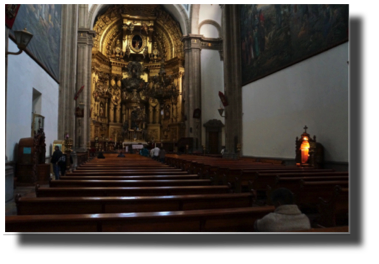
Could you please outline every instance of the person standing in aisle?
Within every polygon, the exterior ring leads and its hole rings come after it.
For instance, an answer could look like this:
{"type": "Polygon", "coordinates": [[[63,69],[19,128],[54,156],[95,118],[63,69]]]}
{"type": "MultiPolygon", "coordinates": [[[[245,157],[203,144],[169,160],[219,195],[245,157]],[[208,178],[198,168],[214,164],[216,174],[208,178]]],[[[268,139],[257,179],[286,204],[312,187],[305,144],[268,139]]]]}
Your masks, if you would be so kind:
{"type": "Polygon", "coordinates": [[[51,159],[51,163],[53,164],[53,169],[55,176],[55,180],[59,180],[59,174],[60,168],[58,162],[62,156],[62,152],[60,151],[59,146],[55,146],[55,150],[51,159]]]}

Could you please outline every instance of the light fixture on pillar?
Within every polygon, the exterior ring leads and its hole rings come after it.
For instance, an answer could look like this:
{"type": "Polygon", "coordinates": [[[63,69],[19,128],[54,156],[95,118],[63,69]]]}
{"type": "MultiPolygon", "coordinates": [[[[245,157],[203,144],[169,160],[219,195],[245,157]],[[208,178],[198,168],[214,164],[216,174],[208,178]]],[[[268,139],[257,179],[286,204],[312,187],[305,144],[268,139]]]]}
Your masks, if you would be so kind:
{"type": "Polygon", "coordinates": [[[225,115],[223,115],[224,111],[224,108],[219,108],[218,111],[221,117],[225,117],[225,115]]]}
{"type": "MultiPolygon", "coordinates": [[[[219,94],[218,94],[223,106],[225,107],[228,106],[228,103],[225,95],[220,91],[219,90],[219,94]]],[[[221,117],[225,117],[225,115],[223,115],[225,109],[221,107],[221,104],[220,107],[218,110],[219,113],[221,117]]]]}
{"type": "Polygon", "coordinates": [[[6,55],[18,55],[20,54],[25,50],[33,36],[33,34],[27,31],[26,28],[24,30],[14,31],[16,41],[17,47],[18,45],[19,51],[17,52],[6,52],[6,55]]]}
{"type": "Polygon", "coordinates": [[[147,84],[147,88],[144,91],[144,95],[153,98],[157,99],[160,105],[161,109],[163,109],[165,100],[171,99],[171,101],[176,101],[179,95],[179,91],[176,86],[174,80],[175,79],[171,76],[167,76],[164,67],[164,60],[162,60],[161,65],[160,72],[159,70],[158,76],[153,76],[149,84],[147,84]]]}

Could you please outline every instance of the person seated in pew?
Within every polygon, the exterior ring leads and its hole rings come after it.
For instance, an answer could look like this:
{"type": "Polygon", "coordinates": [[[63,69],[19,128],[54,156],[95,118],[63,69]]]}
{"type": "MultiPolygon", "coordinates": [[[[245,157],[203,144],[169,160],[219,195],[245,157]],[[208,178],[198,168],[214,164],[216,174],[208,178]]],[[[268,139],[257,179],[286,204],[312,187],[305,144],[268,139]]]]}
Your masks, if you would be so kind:
{"type": "Polygon", "coordinates": [[[118,156],[116,157],[125,157],[125,156],[122,151],[120,151],[118,156]]]}
{"type": "Polygon", "coordinates": [[[145,145],[142,150],[141,148],[141,155],[147,157],[149,157],[149,151],[146,147],[145,145]]]}
{"type": "Polygon", "coordinates": [[[105,159],[105,155],[104,157],[103,152],[100,151],[98,154],[97,158],[100,159],[105,159]]]}
{"type": "Polygon", "coordinates": [[[258,219],[254,224],[254,230],[260,232],[281,232],[302,230],[311,229],[310,222],[307,216],[301,212],[296,204],[294,204],[294,200],[293,193],[289,190],[285,188],[280,188],[272,192],[271,197],[272,202],[275,207],[275,211],[266,215],[262,219],[258,219]]]}

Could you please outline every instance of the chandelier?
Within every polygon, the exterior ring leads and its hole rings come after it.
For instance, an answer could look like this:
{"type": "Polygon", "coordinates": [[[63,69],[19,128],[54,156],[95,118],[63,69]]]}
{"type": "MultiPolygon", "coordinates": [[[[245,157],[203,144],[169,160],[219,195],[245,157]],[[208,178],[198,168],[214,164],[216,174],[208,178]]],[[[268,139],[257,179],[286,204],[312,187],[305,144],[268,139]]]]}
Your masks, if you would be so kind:
{"type": "Polygon", "coordinates": [[[164,63],[162,62],[160,70],[158,76],[154,76],[150,79],[149,83],[146,84],[146,87],[144,91],[144,95],[150,97],[157,99],[161,106],[162,107],[163,107],[164,101],[170,99],[172,100],[170,101],[176,101],[177,97],[179,96],[179,92],[174,82],[174,78],[171,77],[173,76],[167,76],[164,67],[164,63]]]}

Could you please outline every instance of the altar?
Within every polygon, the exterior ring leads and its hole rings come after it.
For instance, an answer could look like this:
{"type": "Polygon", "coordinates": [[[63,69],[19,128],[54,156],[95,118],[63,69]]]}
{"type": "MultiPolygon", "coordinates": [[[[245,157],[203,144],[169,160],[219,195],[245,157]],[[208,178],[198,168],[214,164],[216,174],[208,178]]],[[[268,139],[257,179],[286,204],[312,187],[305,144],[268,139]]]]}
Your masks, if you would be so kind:
{"type": "Polygon", "coordinates": [[[133,151],[132,152],[141,150],[142,148],[148,144],[147,142],[139,141],[125,141],[121,144],[123,145],[123,150],[127,153],[131,151],[133,151]]]}

